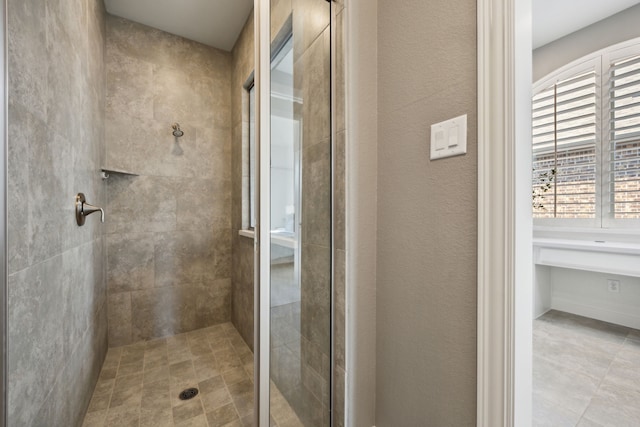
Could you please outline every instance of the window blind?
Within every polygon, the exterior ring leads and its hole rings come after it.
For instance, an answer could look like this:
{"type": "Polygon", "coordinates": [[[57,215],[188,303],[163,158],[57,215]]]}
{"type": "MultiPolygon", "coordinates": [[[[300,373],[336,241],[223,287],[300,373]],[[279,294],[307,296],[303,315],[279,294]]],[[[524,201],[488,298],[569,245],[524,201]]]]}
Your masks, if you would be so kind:
{"type": "Polygon", "coordinates": [[[609,96],[610,102],[610,157],[610,203],[615,219],[630,218],[640,218],[640,55],[611,63],[609,96]]]}
{"type": "Polygon", "coordinates": [[[594,218],[596,214],[596,159],[597,125],[598,115],[596,107],[598,99],[598,84],[596,71],[592,69],[560,81],[536,94],[533,98],[532,112],[533,140],[533,209],[534,217],[543,218],[594,218]]]}

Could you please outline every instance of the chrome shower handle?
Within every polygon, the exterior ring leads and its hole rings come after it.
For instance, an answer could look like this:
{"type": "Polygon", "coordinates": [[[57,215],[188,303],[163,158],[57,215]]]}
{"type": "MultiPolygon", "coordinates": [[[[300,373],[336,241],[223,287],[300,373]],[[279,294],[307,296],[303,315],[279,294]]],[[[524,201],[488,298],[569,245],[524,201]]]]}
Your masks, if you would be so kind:
{"type": "Polygon", "coordinates": [[[101,222],[104,223],[104,218],[105,216],[104,211],[102,208],[86,203],[86,199],[84,193],[78,193],[75,199],[75,203],[76,219],[78,226],[84,225],[87,216],[95,212],[100,211],[101,215],[101,222]]]}

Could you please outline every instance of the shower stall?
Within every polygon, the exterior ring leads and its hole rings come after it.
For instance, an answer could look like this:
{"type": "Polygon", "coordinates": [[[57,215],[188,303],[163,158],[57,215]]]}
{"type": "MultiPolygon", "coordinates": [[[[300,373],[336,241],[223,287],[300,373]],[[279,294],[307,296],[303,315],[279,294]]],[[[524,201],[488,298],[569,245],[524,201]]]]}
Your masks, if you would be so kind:
{"type": "Polygon", "coordinates": [[[345,137],[342,29],[346,9],[342,3],[323,0],[259,0],[196,2],[97,0],[38,1],[4,0],[6,51],[6,173],[6,270],[2,283],[4,287],[3,412],[1,425],[95,426],[118,425],[161,425],[344,426],[345,297],[344,178],[345,137]]]}

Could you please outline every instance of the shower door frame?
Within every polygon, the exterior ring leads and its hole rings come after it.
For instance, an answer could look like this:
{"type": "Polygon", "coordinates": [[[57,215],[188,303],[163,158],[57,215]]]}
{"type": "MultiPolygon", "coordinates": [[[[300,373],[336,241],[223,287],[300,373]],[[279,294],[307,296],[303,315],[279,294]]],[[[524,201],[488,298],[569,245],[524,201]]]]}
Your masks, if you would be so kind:
{"type": "MultiPolygon", "coordinates": [[[[271,172],[270,163],[271,141],[271,17],[271,0],[254,0],[254,39],[256,99],[256,176],[258,180],[256,187],[255,202],[257,217],[254,244],[254,393],[254,425],[259,426],[270,426],[270,361],[271,307],[270,303],[271,291],[270,271],[271,267],[271,205],[271,172]]],[[[335,251],[334,224],[335,122],[335,110],[336,22],[335,9],[332,0],[326,0],[330,9],[330,127],[330,146],[331,160],[330,165],[331,212],[330,323],[330,374],[328,387],[330,399],[329,418],[330,426],[334,426],[334,399],[335,339],[334,335],[335,317],[335,251]]]]}
{"type": "Polygon", "coordinates": [[[0,351],[0,392],[2,403],[0,410],[0,427],[7,426],[7,345],[7,280],[7,244],[7,192],[8,126],[8,81],[7,62],[8,49],[7,0],[1,0],[0,9],[0,45],[2,50],[0,56],[0,70],[2,81],[0,92],[2,103],[0,110],[0,130],[2,134],[2,148],[0,152],[0,251],[0,300],[0,326],[1,330],[0,351]]]}

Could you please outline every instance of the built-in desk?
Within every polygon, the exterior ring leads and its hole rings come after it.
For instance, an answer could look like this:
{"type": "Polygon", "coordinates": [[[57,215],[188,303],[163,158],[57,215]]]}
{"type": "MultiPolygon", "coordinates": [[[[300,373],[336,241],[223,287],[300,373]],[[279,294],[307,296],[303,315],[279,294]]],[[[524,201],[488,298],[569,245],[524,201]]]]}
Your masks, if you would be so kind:
{"type": "Polygon", "coordinates": [[[534,316],[537,317],[550,309],[555,309],[630,327],[640,328],[640,243],[630,242],[543,238],[533,238],[534,285],[534,316]],[[608,283],[612,279],[621,285],[610,291],[608,283]]]}
{"type": "Polygon", "coordinates": [[[576,269],[623,275],[627,276],[640,277],[640,244],[635,243],[604,241],[568,240],[541,238],[533,239],[534,264],[576,269]]]}

